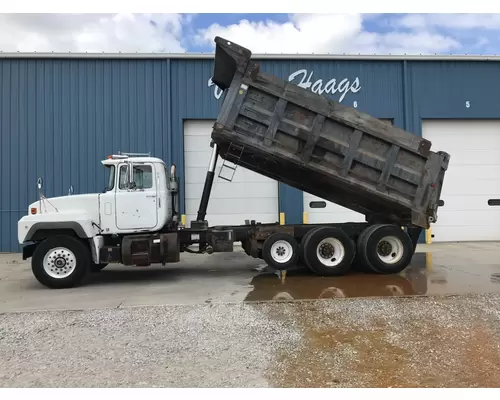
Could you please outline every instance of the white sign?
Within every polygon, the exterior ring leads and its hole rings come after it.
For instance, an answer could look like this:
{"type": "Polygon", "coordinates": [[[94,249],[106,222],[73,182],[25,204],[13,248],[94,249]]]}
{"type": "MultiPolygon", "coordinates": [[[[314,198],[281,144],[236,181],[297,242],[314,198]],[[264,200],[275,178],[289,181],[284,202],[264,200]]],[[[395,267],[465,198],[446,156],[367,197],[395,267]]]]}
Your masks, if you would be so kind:
{"type": "MultiPolygon", "coordinates": [[[[293,82],[300,87],[307,89],[311,89],[312,92],[320,94],[329,94],[333,95],[339,92],[340,96],[338,100],[341,103],[345,97],[349,92],[353,93],[357,93],[361,88],[359,77],[356,77],[352,82],[348,79],[344,78],[337,83],[337,78],[332,78],[323,85],[323,79],[319,79],[313,82],[312,78],[314,73],[314,70],[309,73],[307,69],[300,69],[289,75],[288,80],[289,82],[293,82]],[[294,82],[294,80],[299,80],[299,82],[294,82]]],[[[221,89],[215,86],[211,78],[208,81],[208,87],[214,86],[214,97],[219,100],[223,93],[221,89]]]]}
{"type": "Polygon", "coordinates": [[[324,86],[322,78],[312,82],[313,70],[308,74],[308,69],[301,69],[289,75],[288,81],[293,82],[298,77],[300,77],[300,83],[295,83],[300,87],[307,89],[311,88],[312,92],[320,94],[329,94],[333,95],[336,93],[340,93],[339,102],[342,102],[345,97],[349,92],[356,93],[361,89],[359,78],[357,76],[352,82],[346,78],[342,79],[337,85],[337,79],[335,78],[330,79],[324,86]]]}

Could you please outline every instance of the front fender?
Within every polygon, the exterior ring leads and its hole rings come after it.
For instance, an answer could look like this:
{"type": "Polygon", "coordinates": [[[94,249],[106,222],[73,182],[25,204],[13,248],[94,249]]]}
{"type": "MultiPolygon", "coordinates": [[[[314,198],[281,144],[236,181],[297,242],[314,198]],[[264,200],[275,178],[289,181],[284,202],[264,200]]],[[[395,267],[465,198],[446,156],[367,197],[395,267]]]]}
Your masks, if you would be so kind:
{"type": "Polygon", "coordinates": [[[30,215],[21,218],[18,222],[18,242],[21,244],[31,241],[40,240],[47,236],[47,232],[58,232],[70,231],[80,238],[85,239],[91,238],[95,236],[97,232],[93,225],[91,220],[85,215],[58,213],[46,213],[48,214],[30,215]]]}

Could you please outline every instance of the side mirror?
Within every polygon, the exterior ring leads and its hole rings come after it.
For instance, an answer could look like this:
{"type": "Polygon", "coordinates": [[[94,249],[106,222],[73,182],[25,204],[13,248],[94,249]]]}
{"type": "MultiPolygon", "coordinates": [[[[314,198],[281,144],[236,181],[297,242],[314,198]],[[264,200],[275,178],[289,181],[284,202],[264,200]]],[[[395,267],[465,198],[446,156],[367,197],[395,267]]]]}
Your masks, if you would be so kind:
{"type": "Polygon", "coordinates": [[[43,180],[42,178],[38,178],[37,181],[37,186],[39,190],[41,190],[43,186],[43,180]]]}

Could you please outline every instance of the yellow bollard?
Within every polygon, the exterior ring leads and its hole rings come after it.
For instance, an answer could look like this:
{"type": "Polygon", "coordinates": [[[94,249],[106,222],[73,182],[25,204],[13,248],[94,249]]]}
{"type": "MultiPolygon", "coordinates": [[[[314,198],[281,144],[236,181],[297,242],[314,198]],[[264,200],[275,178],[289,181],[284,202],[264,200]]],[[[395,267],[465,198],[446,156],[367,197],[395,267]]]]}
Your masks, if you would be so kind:
{"type": "Polygon", "coordinates": [[[425,239],[426,244],[432,244],[432,229],[430,228],[426,230],[425,239]]]}

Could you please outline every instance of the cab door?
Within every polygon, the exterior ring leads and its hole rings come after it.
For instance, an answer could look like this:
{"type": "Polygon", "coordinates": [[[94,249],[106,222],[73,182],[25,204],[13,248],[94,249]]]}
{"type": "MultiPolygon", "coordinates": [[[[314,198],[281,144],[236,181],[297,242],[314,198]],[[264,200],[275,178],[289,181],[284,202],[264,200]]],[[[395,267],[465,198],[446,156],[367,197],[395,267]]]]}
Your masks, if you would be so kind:
{"type": "Polygon", "coordinates": [[[155,177],[156,177],[155,165],[151,163],[133,163],[133,180],[136,186],[132,189],[127,188],[127,165],[120,165],[118,186],[115,193],[115,204],[116,210],[115,215],[116,221],[116,225],[119,230],[137,230],[152,229],[156,227],[158,223],[158,190],[155,177]]]}

